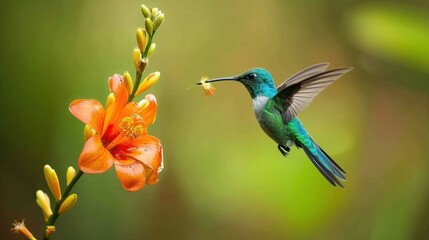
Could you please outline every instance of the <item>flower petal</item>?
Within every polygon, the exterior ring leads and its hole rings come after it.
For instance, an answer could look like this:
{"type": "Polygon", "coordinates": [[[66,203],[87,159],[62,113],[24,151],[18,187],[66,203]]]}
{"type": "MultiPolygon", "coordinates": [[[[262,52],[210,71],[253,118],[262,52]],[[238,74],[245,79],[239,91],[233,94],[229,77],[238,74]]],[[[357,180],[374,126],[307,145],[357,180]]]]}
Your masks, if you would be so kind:
{"type": "Polygon", "coordinates": [[[79,167],[83,172],[92,174],[95,173],[101,173],[106,171],[112,166],[113,162],[113,158],[109,151],[104,147],[102,143],[99,135],[95,135],[87,140],[80,155],[78,162],[79,167]]]}
{"type": "Polygon", "coordinates": [[[119,160],[114,162],[117,176],[125,190],[134,192],[140,190],[145,186],[146,182],[146,178],[145,169],[142,163],[138,161],[134,160],[119,160]]]}
{"type": "Polygon", "coordinates": [[[137,148],[132,151],[126,155],[131,157],[141,162],[145,165],[146,173],[148,177],[147,182],[151,184],[158,182],[158,173],[162,170],[163,152],[160,140],[153,136],[147,135],[142,136],[132,140],[132,144],[137,148]]]}
{"type": "Polygon", "coordinates": [[[102,129],[105,116],[105,111],[103,107],[97,100],[91,99],[79,99],[72,102],[69,107],[70,112],[77,118],[95,130],[100,134],[101,134],[102,129]]]}
{"type": "Polygon", "coordinates": [[[118,121],[120,121],[120,118],[122,110],[126,104],[128,100],[128,93],[123,77],[117,74],[115,74],[109,78],[109,85],[110,89],[115,95],[115,101],[111,104],[109,106],[106,110],[106,115],[104,123],[102,136],[104,136],[109,129],[108,135],[115,130],[111,127],[117,125],[118,121]]]}
{"type": "Polygon", "coordinates": [[[147,126],[151,124],[156,120],[157,104],[156,98],[154,95],[150,94],[146,95],[144,100],[143,100],[139,103],[140,107],[140,114],[144,120],[146,125],[147,126]]]}

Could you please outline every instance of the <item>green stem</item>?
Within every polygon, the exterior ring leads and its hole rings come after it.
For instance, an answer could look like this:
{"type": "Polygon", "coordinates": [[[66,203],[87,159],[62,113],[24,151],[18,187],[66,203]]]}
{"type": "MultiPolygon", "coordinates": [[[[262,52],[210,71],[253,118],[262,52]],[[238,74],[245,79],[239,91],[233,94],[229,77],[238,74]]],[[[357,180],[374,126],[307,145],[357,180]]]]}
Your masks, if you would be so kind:
{"type": "MultiPolygon", "coordinates": [[[[46,226],[45,231],[48,226],[54,226],[55,222],[59,216],[59,214],[58,212],[62,204],[69,195],[71,190],[83,174],[83,172],[79,169],[76,175],[71,181],[70,183],[64,191],[62,195],[62,197],[59,202],[57,202],[54,210],[52,215],[51,215],[46,223],[46,226]]],[[[49,238],[46,234],[46,230],[43,238],[44,240],[48,240],[49,238]]]]}
{"type": "Polygon", "coordinates": [[[153,38],[155,34],[155,30],[152,34],[152,36],[149,36],[149,39],[147,44],[146,45],[145,50],[143,54],[143,58],[147,57],[148,51],[152,43],[153,38]]]}
{"type": "MultiPolygon", "coordinates": [[[[136,92],[141,82],[142,76],[147,64],[146,64],[140,72],[138,71],[136,71],[136,78],[132,92],[129,96],[128,101],[129,102],[133,101],[133,100],[135,97],[136,92]]],[[[143,59],[147,57],[148,51],[152,43],[155,32],[153,32],[152,36],[149,36],[149,39],[147,44],[143,53],[143,59]]]]}

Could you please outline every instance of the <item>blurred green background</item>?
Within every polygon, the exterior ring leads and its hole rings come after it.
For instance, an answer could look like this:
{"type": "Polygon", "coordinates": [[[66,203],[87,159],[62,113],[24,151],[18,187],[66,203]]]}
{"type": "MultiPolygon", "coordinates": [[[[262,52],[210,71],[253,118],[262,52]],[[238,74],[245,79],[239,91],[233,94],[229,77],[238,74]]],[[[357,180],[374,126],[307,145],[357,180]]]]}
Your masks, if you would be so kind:
{"type": "Polygon", "coordinates": [[[82,124],[68,112],[68,104],[76,98],[97,98],[103,103],[108,92],[107,79],[111,74],[134,70],[130,54],[135,46],[135,29],[144,23],[139,8],[141,3],[159,7],[167,16],[155,39],[157,49],[146,72],[159,70],[162,74],[159,82],[148,91],[157,95],[159,106],[157,122],[148,130],[161,139],[165,150],[165,167],[158,184],[149,186],[134,194],[123,190],[112,169],[104,174],[83,176],[74,190],[80,197],[74,209],[59,219],[54,239],[360,239],[423,239],[429,237],[429,166],[427,150],[429,137],[429,3],[423,0],[374,2],[353,0],[293,1],[274,0],[256,1],[235,0],[201,1],[47,1],[3,0],[0,4],[1,31],[0,38],[1,73],[0,86],[0,154],[1,160],[0,239],[24,239],[10,233],[11,222],[25,218],[27,226],[39,237],[42,231],[43,217],[35,202],[35,190],[46,189],[42,169],[44,164],[51,164],[64,182],[66,168],[70,165],[76,166],[82,143],[82,124]],[[331,68],[353,66],[354,70],[320,94],[299,117],[315,140],[347,171],[346,190],[331,187],[301,151],[294,148],[288,158],[282,157],[275,145],[260,129],[255,119],[247,91],[237,83],[216,83],[217,95],[206,98],[198,87],[185,91],[204,75],[212,77],[234,75],[252,67],[264,67],[270,71],[278,84],[297,71],[312,64],[326,61],[331,62],[331,68]]]}

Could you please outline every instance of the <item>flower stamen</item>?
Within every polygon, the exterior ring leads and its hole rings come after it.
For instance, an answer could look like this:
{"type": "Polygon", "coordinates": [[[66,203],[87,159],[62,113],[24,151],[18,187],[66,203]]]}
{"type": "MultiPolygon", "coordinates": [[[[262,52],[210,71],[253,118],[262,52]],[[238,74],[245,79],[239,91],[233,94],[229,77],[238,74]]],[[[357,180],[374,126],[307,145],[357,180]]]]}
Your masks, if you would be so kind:
{"type": "Polygon", "coordinates": [[[126,134],[124,135],[130,139],[134,139],[141,135],[145,133],[144,121],[143,120],[141,116],[137,114],[134,114],[134,115],[130,117],[126,117],[122,119],[119,126],[122,132],[126,134]]]}
{"type": "Polygon", "coordinates": [[[202,77],[200,82],[202,87],[204,91],[206,96],[213,96],[215,94],[216,88],[213,87],[211,83],[207,83],[205,82],[209,79],[206,75],[205,77],[202,77]]]}

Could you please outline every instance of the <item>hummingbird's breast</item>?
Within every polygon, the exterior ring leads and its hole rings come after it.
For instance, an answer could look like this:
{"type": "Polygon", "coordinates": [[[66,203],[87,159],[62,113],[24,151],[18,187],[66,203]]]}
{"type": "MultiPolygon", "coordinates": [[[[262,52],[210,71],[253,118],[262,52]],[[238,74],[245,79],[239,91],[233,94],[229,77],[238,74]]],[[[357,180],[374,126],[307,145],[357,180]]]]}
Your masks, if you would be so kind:
{"type": "Polygon", "coordinates": [[[274,108],[274,106],[269,98],[265,96],[258,96],[253,99],[253,104],[254,112],[260,126],[267,135],[271,138],[277,143],[285,146],[289,146],[293,145],[293,140],[292,142],[293,137],[291,133],[283,122],[283,118],[281,113],[278,109],[274,108]]]}

